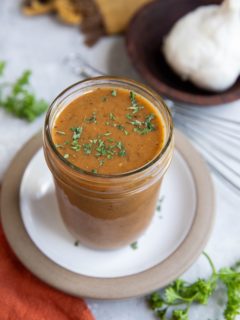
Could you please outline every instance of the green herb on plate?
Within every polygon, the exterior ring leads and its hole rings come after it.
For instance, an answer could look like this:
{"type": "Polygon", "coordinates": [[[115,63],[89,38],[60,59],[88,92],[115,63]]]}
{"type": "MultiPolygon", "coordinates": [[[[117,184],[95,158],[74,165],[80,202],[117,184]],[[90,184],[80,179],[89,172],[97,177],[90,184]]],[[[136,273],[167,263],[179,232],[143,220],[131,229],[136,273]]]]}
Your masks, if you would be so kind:
{"type": "Polygon", "coordinates": [[[165,197],[163,196],[158,200],[156,209],[159,213],[161,211],[162,207],[162,203],[165,197]]]}
{"type": "Polygon", "coordinates": [[[129,246],[134,250],[137,250],[138,248],[138,242],[136,241],[134,242],[129,246]]]}

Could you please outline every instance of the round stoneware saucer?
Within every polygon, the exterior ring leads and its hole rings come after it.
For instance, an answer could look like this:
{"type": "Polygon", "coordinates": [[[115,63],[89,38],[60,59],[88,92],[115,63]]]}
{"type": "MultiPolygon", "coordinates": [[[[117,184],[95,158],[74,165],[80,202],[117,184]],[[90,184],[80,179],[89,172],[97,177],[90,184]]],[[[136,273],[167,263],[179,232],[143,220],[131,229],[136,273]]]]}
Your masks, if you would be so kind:
{"type": "Polygon", "coordinates": [[[120,299],[146,294],[166,285],[182,274],[198,257],[206,245],[214,220],[214,190],[209,172],[203,160],[184,135],[176,130],[175,135],[176,145],[172,162],[163,182],[154,218],[150,226],[145,233],[134,245],[113,251],[96,251],[85,247],[78,243],[66,229],[59,214],[54,191],[53,180],[44,159],[40,133],[31,139],[17,155],[6,173],[2,189],[2,224],[9,243],[15,253],[24,265],[38,277],[47,283],[65,292],[78,296],[105,299],[120,299]]]}

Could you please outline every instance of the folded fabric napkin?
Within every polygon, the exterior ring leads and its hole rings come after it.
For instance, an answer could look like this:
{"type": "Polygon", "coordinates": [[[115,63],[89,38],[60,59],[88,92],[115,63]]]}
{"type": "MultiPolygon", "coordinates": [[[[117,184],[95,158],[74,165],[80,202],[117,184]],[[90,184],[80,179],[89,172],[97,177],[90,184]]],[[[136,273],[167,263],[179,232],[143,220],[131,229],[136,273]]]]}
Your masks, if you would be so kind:
{"type": "Polygon", "coordinates": [[[50,287],[39,280],[33,275],[20,263],[12,252],[4,236],[1,225],[0,226],[0,319],[3,320],[94,320],[93,316],[83,300],[78,298],[73,297],[56,290],[50,287]]]}

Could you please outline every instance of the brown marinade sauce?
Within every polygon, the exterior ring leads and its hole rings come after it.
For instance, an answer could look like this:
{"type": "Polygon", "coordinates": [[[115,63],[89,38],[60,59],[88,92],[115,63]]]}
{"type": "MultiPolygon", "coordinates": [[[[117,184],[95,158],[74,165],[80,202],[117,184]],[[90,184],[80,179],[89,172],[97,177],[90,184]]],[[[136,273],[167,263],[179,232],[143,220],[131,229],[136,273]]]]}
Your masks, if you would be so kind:
{"type": "Polygon", "coordinates": [[[52,131],[52,136],[54,144],[61,155],[71,163],[83,170],[95,173],[111,175],[125,173],[134,170],[143,166],[155,158],[159,153],[163,147],[165,135],[163,120],[158,110],[147,100],[141,96],[131,91],[121,88],[116,89],[109,87],[95,89],[82,95],[68,104],[59,114],[56,119],[52,131]]]}

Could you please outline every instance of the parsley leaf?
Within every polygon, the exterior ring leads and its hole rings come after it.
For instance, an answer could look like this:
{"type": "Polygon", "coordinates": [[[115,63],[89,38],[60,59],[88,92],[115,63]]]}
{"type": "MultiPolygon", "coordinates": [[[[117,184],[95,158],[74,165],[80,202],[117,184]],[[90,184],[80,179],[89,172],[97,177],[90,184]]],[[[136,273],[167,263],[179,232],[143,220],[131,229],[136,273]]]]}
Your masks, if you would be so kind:
{"type": "MultiPolygon", "coordinates": [[[[42,99],[38,100],[35,95],[30,89],[30,81],[31,71],[28,70],[23,72],[23,74],[12,84],[0,83],[0,107],[4,108],[7,112],[11,113],[17,117],[25,119],[30,122],[36,119],[40,115],[45,112],[48,106],[47,102],[42,99]]],[[[2,76],[5,70],[6,62],[0,62],[0,76],[2,76]]]]}
{"type": "Polygon", "coordinates": [[[149,301],[149,305],[159,319],[166,320],[189,320],[189,311],[192,304],[197,303],[204,305],[208,303],[209,299],[215,291],[219,282],[223,283],[227,290],[227,296],[228,298],[226,307],[224,313],[224,318],[227,320],[235,320],[238,315],[240,315],[240,274],[239,269],[240,263],[237,263],[233,268],[222,268],[218,273],[216,270],[210,257],[205,252],[204,254],[212,268],[212,275],[207,279],[199,279],[195,282],[191,284],[183,280],[178,279],[165,289],[163,293],[156,292],[151,295],[149,301]],[[175,305],[183,306],[183,308],[174,309],[175,305]]]}

